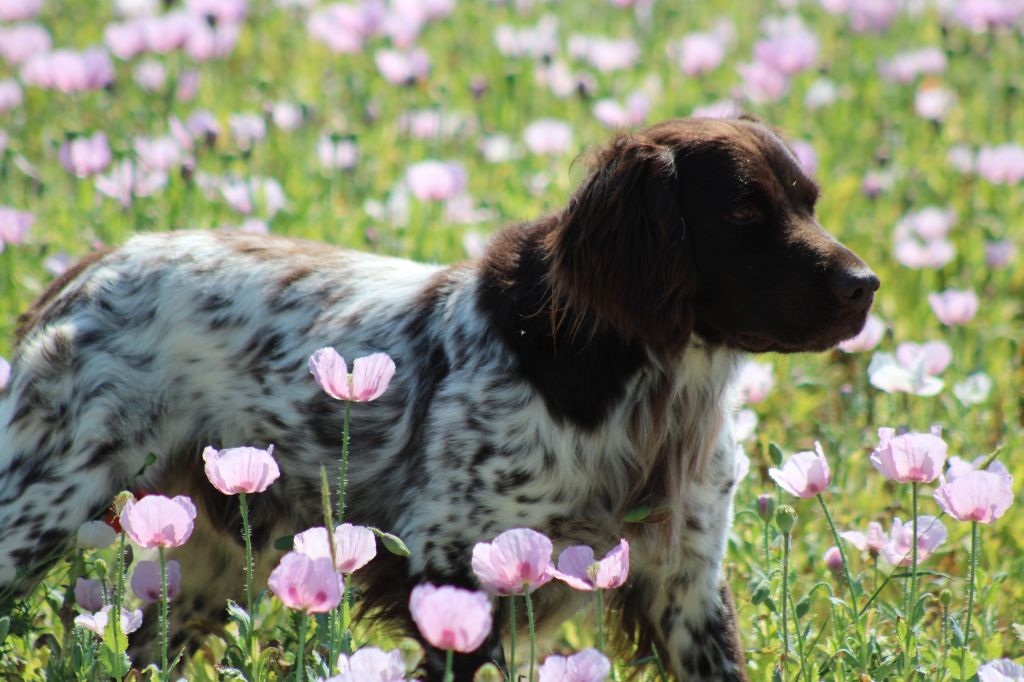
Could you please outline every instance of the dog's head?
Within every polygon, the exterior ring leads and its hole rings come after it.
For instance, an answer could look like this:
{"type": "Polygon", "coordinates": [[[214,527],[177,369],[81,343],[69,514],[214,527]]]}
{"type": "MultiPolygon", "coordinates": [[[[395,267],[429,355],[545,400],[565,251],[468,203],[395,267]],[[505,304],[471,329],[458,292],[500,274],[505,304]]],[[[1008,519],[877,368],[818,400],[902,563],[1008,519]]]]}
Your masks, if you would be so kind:
{"type": "Polygon", "coordinates": [[[548,240],[552,285],[559,297],[574,308],[592,310],[598,319],[625,337],[665,350],[684,346],[695,330],[706,342],[756,352],[790,352],[824,350],[860,332],[880,281],[861,259],[825,231],[814,217],[818,189],[785,143],[771,129],[751,120],[680,119],[658,124],[636,135],[620,136],[598,154],[592,172],[575,194],[548,240]]]}

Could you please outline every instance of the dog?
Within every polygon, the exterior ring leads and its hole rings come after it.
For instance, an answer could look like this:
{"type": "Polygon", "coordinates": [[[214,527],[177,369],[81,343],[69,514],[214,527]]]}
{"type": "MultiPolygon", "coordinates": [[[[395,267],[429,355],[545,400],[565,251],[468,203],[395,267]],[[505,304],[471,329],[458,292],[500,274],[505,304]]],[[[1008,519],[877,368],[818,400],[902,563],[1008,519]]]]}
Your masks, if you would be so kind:
{"type": "MultiPolygon", "coordinates": [[[[239,597],[241,557],[237,500],[220,494],[205,479],[200,455],[205,446],[274,445],[282,478],[249,503],[262,584],[275,558],[272,539],[320,524],[320,465],[335,466],[341,449],[343,404],[328,397],[308,374],[307,359],[319,347],[334,346],[347,360],[381,350],[395,359],[397,374],[381,399],[352,405],[347,522],[377,526],[405,539],[412,556],[383,555],[356,575],[368,611],[410,627],[408,593],[419,582],[477,586],[469,567],[472,545],[515,526],[546,532],[557,548],[584,543],[603,553],[625,536],[633,555],[629,582],[609,595],[620,638],[640,657],[657,650],[666,669],[678,679],[746,680],[735,612],[721,573],[736,479],[736,447],[729,429],[730,381],[749,353],[824,351],[861,330],[880,282],[862,260],[824,231],[813,214],[819,189],[778,134],[757,120],[677,119],[617,137],[594,155],[591,171],[561,211],[499,231],[480,260],[444,267],[348,251],[276,236],[205,232],[141,234],[115,250],[89,256],[60,277],[21,318],[10,384],[0,398],[0,586],[22,595],[69,543],[79,523],[98,517],[122,488],[191,495],[200,510],[196,532],[177,554],[185,575],[174,609],[177,624],[222,617],[225,596],[239,597]],[[632,524],[623,517],[640,506],[655,512],[632,524]],[[139,476],[148,452],[159,458],[139,476]]],[[[580,607],[582,596],[551,584],[535,593],[537,619],[550,626],[580,607]]],[[[495,631],[478,652],[456,656],[456,679],[467,680],[485,661],[502,661],[503,617],[497,613],[495,631]]],[[[427,679],[440,679],[443,657],[428,648],[427,679]]],[[[187,644],[192,631],[179,626],[171,644],[187,644]]]]}

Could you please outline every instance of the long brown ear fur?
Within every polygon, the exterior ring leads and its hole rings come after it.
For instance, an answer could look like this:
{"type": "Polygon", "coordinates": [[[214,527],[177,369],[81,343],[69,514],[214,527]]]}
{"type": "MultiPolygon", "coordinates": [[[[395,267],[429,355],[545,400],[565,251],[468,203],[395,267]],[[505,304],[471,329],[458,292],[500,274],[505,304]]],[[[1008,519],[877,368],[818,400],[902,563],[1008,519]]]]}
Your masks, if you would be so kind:
{"type": "Polygon", "coordinates": [[[598,154],[592,173],[577,190],[545,244],[550,260],[551,282],[555,306],[565,306],[581,316],[591,312],[598,324],[612,329],[626,339],[639,341],[658,351],[684,347],[693,329],[693,311],[689,302],[695,287],[690,244],[678,198],[675,163],[671,149],[637,136],[620,136],[598,154]]]}

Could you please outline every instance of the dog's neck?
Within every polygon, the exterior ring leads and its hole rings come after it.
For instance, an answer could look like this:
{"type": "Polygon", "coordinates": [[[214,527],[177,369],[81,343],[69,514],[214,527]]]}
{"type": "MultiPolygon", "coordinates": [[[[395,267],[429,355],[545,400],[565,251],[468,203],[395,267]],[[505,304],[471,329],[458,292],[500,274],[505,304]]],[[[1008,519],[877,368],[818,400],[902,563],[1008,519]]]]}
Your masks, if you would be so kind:
{"type": "Polygon", "coordinates": [[[556,299],[551,283],[550,259],[545,250],[545,239],[556,226],[560,216],[555,215],[538,221],[509,227],[495,237],[479,266],[479,310],[492,324],[518,361],[525,376],[542,395],[552,416],[587,430],[600,426],[625,401],[641,398],[635,392],[640,375],[654,381],[670,398],[680,390],[679,384],[694,381],[702,366],[720,365],[710,361],[722,350],[696,338],[670,353],[655,352],[637,340],[627,339],[597,319],[593,311],[575,309],[556,299]]]}

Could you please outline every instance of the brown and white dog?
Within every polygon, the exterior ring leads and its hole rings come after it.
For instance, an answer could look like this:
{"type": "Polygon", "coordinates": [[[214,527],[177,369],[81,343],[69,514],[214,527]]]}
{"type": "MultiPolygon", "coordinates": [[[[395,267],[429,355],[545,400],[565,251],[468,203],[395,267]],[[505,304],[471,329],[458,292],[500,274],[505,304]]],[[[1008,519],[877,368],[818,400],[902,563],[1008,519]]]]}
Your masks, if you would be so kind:
{"type": "MultiPolygon", "coordinates": [[[[176,621],[219,616],[241,584],[237,505],[207,484],[200,456],[204,446],[274,445],[283,476],[251,502],[256,546],[272,562],[271,539],[320,524],[318,470],[338,461],[343,407],[323,393],[307,371],[307,359],[318,347],[333,346],[347,358],[384,350],[399,368],[389,390],[376,402],[353,406],[348,520],[395,532],[409,544],[411,559],[382,555],[362,573],[365,606],[408,625],[407,594],[419,582],[475,585],[469,564],[472,545],[513,527],[538,528],[560,547],[587,543],[601,553],[626,536],[633,550],[630,581],[613,595],[623,640],[646,656],[654,644],[677,679],[745,680],[743,657],[722,566],[736,476],[735,447],[727,425],[729,383],[745,353],[822,351],[860,331],[880,282],[859,258],[823,230],[813,215],[818,189],[777,134],[753,120],[672,120],[614,140],[596,155],[592,171],[561,212],[500,231],[481,260],[443,267],[341,250],[281,237],[195,232],[144,235],[75,265],[23,316],[10,385],[0,399],[0,586],[22,595],[66,545],[79,524],[102,513],[117,490],[133,488],[191,495],[200,508],[198,531],[180,553],[185,581],[175,607],[176,621]],[[640,523],[624,523],[624,512],[640,506],[671,510],[640,523]],[[160,459],[137,478],[150,451],[160,459]]],[[[549,585],[536,594],[539,620],[554,624],[580,606],[580,596],[549,585]]],[[[459,657],[456,679],[468,679],[485,660],[502,660],[500,631],[479,652],[459,657]]],[[[438,658],[427,661],[429,679],[439,678],[438,658]]],[[[180,627],[175,644],[187,641],[190,630],[180,627]]]]}

